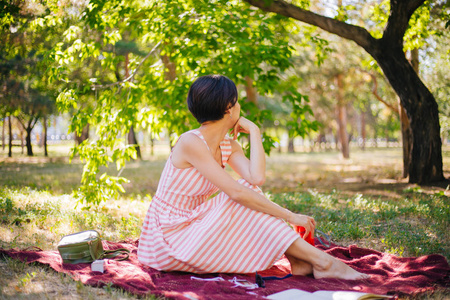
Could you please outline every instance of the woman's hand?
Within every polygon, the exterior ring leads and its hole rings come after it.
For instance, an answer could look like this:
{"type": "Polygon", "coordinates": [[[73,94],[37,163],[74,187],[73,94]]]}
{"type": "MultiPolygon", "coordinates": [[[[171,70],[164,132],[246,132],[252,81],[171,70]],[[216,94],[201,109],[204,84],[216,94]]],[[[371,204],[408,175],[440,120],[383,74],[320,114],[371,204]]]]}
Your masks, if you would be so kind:
{"type": "Polygon", "coordinates": [[[233,139],[236,140],[240,132],[249,134],[257,131],[259,132],[259,128],[254,123],[247,119],[243,117],[240,117],[236,123],[232,131],[233,139]]]}
{"type": "Polygon", "coordinates": [[[298,229],[299,226],[305,228],[305,233],[301,232],[304,239],[309,236],[310,232],[312,237],[314,236],[314,232],[316,224],[314,218],[311,217],[306,215],[298,214],[293,214],[288,221],[290,224],[294,226],[295,231],[299,232],[300,233],[298,229]]]}

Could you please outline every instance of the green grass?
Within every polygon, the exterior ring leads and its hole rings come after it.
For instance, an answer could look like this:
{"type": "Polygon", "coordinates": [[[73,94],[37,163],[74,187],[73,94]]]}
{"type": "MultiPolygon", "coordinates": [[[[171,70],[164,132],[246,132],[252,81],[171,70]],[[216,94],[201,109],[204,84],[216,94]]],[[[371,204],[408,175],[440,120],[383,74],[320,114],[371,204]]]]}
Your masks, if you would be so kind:
{"type": "Polygon", "coordinates": [[[449,198],[439,191],[433,195],[424,195],[418,192],[412,193],[406,190],[401,200],[376,199],[358,194],[350,198],[337,192],[325,194],[312,190],[307,193],[289,193],[272,195],[272,200],[293,211],[314,216],[320,230],[332,235],[334,241],[346,245],[351,243],[402,256],[419,256],[434,253],[442,254],[450,261],[450,234],[448,230],[450,226],[450,211],[449,198]]]}
{"type": "MultiPolygon", "coordinates": [[[[272,200],[294,211],[314,216],[320,230],[332,235],[334,242],[346,246],[352,244],[394,254],[402,257],[432,254],[442,254],[450,261],[450,191],[438,187],[410,185],[401,180],[401,153],[399,149],[379,149],[371,152],[355,151],[349,161],[339,160],[339,153],[283,154],[273,155],[268,161],[267,183],[262,188],[272,200]]],[[[23,248],[34,246],[53,251],[63,235],[87,229],[97,229],[106,240],[138,239],[142,222],[165,162],[163,155],[156,158],[128,163],[122,175],[130,179],[130,183],[125,186],[127,193],[117,200],[111,200],[94,208],[76,202],[70,192],[78,186],[83,165],[75,160],[71,165],[63,155],[51,162],[41,157],[30,159],[22,157],[15,160],[0,160],[0,248],[23,248]]],[[[26,264],[10,259],[0,260],[0,299],[129,299],[135,297],[111,286],[101,289],[85,286],[46,267],[26,264]]],[[[436,294],[416,296],[417,299],[444,299],[450,296],[449,291],[443,291],[436,294]]],[[[444,158],[444,169],[449,170],[450,162],[444,158]]],[[[112,167],[110,172],[117,172],[112,167]]]]}
{"type": "Polygon", "coordinates": [[[0,234],[1,238],[0,247],[7,248],[35,246],[45,249],[55,249],[57,243],[62,235],[93,228],[99,230],[105,239],[122,240],[129,238],[138,238],[143,217],[149,202],[148,197],[140,200],[118,200],[95,207],[91,207],[79,204],[69,195],[63,195],[55,196],[46,191],[38,191],[28,188],[19,190],[4,188],[0,190],[0,234]]]}
{"type": "MultiPolygon", "coordinates": [[[[28,188],[18,189],[0,188],[0,247],[6,249],[15,248],[22,249],[35,246],[45,250],[55,250],[58,242],[63,235],[94,228],[101,232],[104,239],[118,241],[128,239],[138,239],[142,222],[149,201],[146,197],[141,200],[120,200],[107,203],[94,209],[88,209],[82,205],[77,205],[75,200],[69,195],[53,195],[47,191],[38,191],[28,188]]],[[[53,271],[50,267],[35,264],[29,265],[19,261],[4,257],[0,262],[0,299],[132,299],[136,296],[108,284],[101,289],[83,285],[64,274],[53,271]]],[[[146,299],[158,299],[150,294],[146,299]]]]}

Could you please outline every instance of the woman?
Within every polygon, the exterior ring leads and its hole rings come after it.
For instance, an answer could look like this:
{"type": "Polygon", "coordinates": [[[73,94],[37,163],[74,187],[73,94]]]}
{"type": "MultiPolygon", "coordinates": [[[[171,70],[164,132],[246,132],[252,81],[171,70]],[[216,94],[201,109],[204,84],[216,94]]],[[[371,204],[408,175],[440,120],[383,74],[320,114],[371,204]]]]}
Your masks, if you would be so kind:
{"type": "Polygon", "coordinates": [[[241,116],[236,85],[225,76],[211,75],[198,78],[191,86],[187,100],[189,110],[201,125],[198,129],[183,133],[172,150],[161,177],[156,194],[152,200],[143,225],[138,251],[139,262],[156,269],[168,271],[174,270],[198,273],[249,273],[270,268],[284,253],[290,262],[293,275],[312,274],[317,278],[365,279],[367,275],[357,272],[340,261],[310,245],[285,223],[306,228],[305,236],[314,232],[315,222],[312,217],[291,212],[268,200],[258,187],[265,181],[265,157],[259,129],[254,123],[241,116]],[[235,140],[240,132],[250,134],[250,160],[245,156],[241,147],[235,140]],[[236,182],[224,169],[226,163],[243,178],[236,182]],[[226,136],[230,129],[233,140],[226,136]]]}

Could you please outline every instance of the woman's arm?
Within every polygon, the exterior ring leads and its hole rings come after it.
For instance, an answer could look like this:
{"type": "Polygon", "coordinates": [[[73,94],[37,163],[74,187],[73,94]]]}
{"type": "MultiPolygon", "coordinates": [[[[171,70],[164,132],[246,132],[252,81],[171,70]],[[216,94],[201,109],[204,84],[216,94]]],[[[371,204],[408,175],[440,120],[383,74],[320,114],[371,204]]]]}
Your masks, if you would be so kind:
{"type": "Polygon", "coordinates": [[[306,231],[304,236],[308,236],[309,232],[314,231],[315,223],[313,218],[308,216],[293,213],[286,209],[271,201],[262,195],[239,183],[235,180],[224,170],[219,165],[215,160],[211,153],[207,148],[204,142],[198,137],[193,134],[188,134],[179,140],[176,147],[174,148],[172,156],[180,163],[185,161],[185,166],[193,166],[207,179],[225,193],[233,200],[242,205],[254,210],[262,212],[285,220],[292,224],[305,227],[306,231]]]}
{"type": "Polygon", "coordinates": [[[265,181],[265,170],[266,166],[265,161],[265,154],[261,138],[260,130],[254,123],[243,117],[241,117],[236,124],[232,132],[234,139],[231,143],[232,149],[232,153],[229,158],[228,163],[232,168],[235,171],[247,181],[252,184],[257,185],[262,185],[265,181]],[[247,158],[244,153],[241,146],[235,141],[239,132],[248,133],[250,140],[250,159],[247,158]]]}

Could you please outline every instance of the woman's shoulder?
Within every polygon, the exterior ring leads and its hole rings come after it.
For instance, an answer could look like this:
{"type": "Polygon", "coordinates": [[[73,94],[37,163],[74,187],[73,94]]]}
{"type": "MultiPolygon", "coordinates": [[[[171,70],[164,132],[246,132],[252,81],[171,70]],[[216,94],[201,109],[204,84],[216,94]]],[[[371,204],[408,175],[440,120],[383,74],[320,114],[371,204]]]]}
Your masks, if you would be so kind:
{"type": "Polygon", "coordinates": [[[200,131],[197,129],[192,129],[194,130],[190,130],[183,133],[178,137],[178,141],[182,140],[183,139],[192,139],[194,136],[194,139],[196,139],[195,137],[202,139],[202,137],[200,131]]]}
{"type": "Polygon", "coordinates": [[[207,150],[207,149],[201,139],[201,138],[191,131],[181,134],[176,143],[172,149],[170,158],[174,167],[181,169],[189,168],[193,166],[188,161],[188,157],[200,156],[204,156],[207,150]]]}
{"type": "Polygon", "coordinates": [[[186,146],[193,147],[195,148],[202,144],[203,139],[200,132],[197,130],[190,130],[180,135],[174,147],[180,145],[184,148],[186,146]]]}

